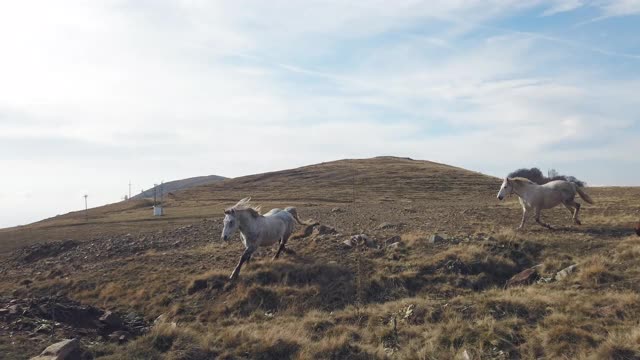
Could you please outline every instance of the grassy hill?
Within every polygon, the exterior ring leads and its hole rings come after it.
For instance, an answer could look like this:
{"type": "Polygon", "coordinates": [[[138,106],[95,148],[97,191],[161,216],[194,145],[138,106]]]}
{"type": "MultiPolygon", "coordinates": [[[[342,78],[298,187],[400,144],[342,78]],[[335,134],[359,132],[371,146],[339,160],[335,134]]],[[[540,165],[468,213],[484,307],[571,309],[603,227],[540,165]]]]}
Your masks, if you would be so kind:
{"type": "Polygon", "coordinates": [[[583,227],[573,225],[565,208],[543,212],[544,218],[560,228],[553,232],[530,223],[526,230],[515,232],[521,213],[515,197],[499,203],[495,197],[501,180],[444,164],[390,157],[336,161],[294,169],[230,179],[178,192],[167,201],[167,216],[152,218],[149,203],[139,199],[90,210],[88,223],[81,213],[73,213],[18,228],[0,230],[0,300],[0,310],[16,304],[30,310],[18,315],[0,315],[0,353],[13,360],[35,355],[53,340],[78,336],[89,355],[99,358],[219,359],[436,359],[599,358],[632,359],[640,357],[640,262],[640,239],[631,230],[640,215],[635,201],[640,195],[640,188],[587,188],[597,205],[583,207],[583,227]],[[222,210],[248,195],[266,210],[294,204],[303,219],[311,218],[336,231],[318,228],[289,242],[289,251],[276,261],[270,261],[276,249],[262,248],[233,284],[226,280],[244,249],[237,236],[228,243],[221,242],[222,210]],[[74,302],[120,314],[131,339],[110,341],[103,328],[80,328],[66,317],[56,317],[58,324],[36,310],[51,303],[71,312],[74,302]],[[534,275],[522,286],[504,287],[511,277],[525,270],[534,275]],[[349,248],[343,242],[363,232],[374,242],[349,248]],[[130,324],[139,316],[149,331],[133,331],[130,324]],[[570,265],[577,265],[571,273],[556,275],[570,265]]]}
{"type": "Polygon", "coordinates": [[[391,157],[380,157],[369,159],[335,161],[293,169],[223,180],[190,188],[169,195],[165,198],[166,216],[153,218],[151,208],[153,204],[147,199],[135,199],[90,209],[88,222],[83,211],[69,213],[28,225],[0,230],[0,252],[35,243],[65,239],[84,240],[101,234],[135,233],[159,230],[219,215],[224,208],[247,196],[267,206],[280,206],[284,202],[296,205],[314,202],[318,204],[335,205],[350,203],[410,202],[418,199],[438,201],[447,197],[463,196],[468,199],[488,197],[494,190],[497,179],[477,173],[446,165],[430,162],[391,157]]]}
{"type": "Polygon", "coordinates": [[[172,193],[197,186],[209,184],[220,181],[225,180],[225,177],[214,175],[210,175],[208,176],[202,176],[194,177],[178,180],[170,181],[158,186],[155,186],[150,189],[144,191],[139,194],[132,197],[132,199],[136,199],[153,198],[155,193],[159,200],[161,190],[165,196],[172,193]]]}

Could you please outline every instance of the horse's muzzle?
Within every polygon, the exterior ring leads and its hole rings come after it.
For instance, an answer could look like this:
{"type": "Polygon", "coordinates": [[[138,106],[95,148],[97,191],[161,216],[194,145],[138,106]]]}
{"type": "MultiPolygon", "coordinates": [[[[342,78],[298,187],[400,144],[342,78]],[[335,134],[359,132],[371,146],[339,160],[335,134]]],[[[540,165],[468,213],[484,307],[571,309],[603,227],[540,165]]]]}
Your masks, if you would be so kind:
{"type": "Polygon", "coordinates": [[[504,198],[503,196],[497,196],[498,200],[502,201],[504,198]]]}
{"type": "Polygon", "coordinates": [[[226,241],[230,238],[228,236],[224,235],[221,236],[221,237],[223,241],[226,241]]]}

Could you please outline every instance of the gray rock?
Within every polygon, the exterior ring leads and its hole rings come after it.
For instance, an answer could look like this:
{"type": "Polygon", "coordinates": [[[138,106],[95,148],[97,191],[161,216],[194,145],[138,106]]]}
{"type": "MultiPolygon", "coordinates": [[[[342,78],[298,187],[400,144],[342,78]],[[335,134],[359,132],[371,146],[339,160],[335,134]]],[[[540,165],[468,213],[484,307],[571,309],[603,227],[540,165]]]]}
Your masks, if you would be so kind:
{"type": "MultiPolygon", "coordinates": [[[[349,243],[350,243],[352,247],[360,245],[364,245],[370,248],[374,248],[378,246],[377,245],[374,239],[369,238],[367,235],[363,234],[358,234],[360,235],[355,235],[350,238],[349,243]]],[[[345,245],[347,244],[346,240],[345,242],[344,241],[345,245]]]]}
{"type": "Polygon", "coordinates": [[[578,265],[574,264],[556,273],[555,278],[556,281],[558,281],[562,280],[566,278],[572,273],[576,270],[577,266],[578,265]]]}
{"type": "Polygon", "coordinates": [[[34,331],[37,333],[51,333],[53,328],[52,327],[51,325],[47,324],[42,324],[34,331]]]}
{"type": "Polygon", "coordinates": [[[365,245],[370,248],[377,248],[377,244],[375,240],[368,237],[365,237],[364,242],[365,245]]]}
{"type": "Polygon", "coordinates": [[[386,222],[385,222],[381,224],[375,229],[380,230],[395,228],[397,227],[397,225],[386,222]]]}
{"type": "Polygon", "coordinates": [[[437,234],[433,234],[429,239],[429,243],[433,244],[437,244],[445,242],[446,240],[445,238],[437,234]]]}
{"type": "Polygon", "coordinates": [[[129,332],[125,331],[115,331],[115,332],[109,335],[108,337],[110,341],[115,342],[122,343],[126,342],[131,338],[131,334],[129,332]]]}
{"type": "Polygon", "coordinates": [[[334,207],[336,208],[332,208],[331,211],[333,213],[339,213],[344,211],[344,210],[338,207],[334,207]]]}
{"type": "Polygon", "coordinates": [[[401,237],[396,235],[397,236],[394,236],[385,240],[384,243],[385,247],[390,245],[391,244],[397,243],[401,241],[401,237]]]}
{"type": "Polygon", "coordinates": [[[335,228],[324,225],[320,225],[316,227],[315,227],[312,233],[314,235],[322,235],[335,234],[338,232],[335,228]]]}
{"type": "Polygon", "coordinates": [[[80,346],[78,339],[69,339],[53,344],[48,347],[39,355],[35,357],[31,358],[31,360],[64,360],[69,358],[69,355],[79,348],[80,346]]]}
{"type": "Polygon", "coordinates": [[[10,315],[14,315],[18,314],[22,310],[20,306],[16,304],[15,304],[8,307],[9,313],[10,315]]]}

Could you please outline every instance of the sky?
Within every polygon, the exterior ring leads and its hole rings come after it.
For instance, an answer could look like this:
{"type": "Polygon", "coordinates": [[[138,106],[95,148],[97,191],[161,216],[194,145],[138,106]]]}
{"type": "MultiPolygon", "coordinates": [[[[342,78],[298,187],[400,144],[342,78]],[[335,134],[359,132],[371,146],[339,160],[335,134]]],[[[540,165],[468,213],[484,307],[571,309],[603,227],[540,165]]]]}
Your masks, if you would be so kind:
{"type": "Polygon", "coordinates": [[[126,194],[131,180],[134,194],[161,181],[211,174],[232,177],[297,167],[330,160],[390,155],[437,161],[501,177],[517,168],[537,166],[573,175],[592,185],[640,185],[640,0],[550,1],[493,0],[393,1],[284,0],[188,1],[39,1],[0,1],[0,228],[22,224],[83,208],[86,193],[90,207],[118,201],[126,194]]]}

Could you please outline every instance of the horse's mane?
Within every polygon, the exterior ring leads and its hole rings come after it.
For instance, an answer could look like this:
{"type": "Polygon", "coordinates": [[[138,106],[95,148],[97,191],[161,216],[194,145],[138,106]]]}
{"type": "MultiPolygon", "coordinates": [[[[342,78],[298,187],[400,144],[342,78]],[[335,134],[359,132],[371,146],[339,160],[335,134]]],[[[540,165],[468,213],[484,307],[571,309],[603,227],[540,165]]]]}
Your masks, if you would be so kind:
{"type": "Polygon", "coordinates": [[[535,182],[534,182],[529,179],[522,177],[515,177],[513,178],[509,178],[510,181],[519,182],[517,183],[522,183],[535,184],[535,182]]]}
{"type": "Polygon", "coordinates": [[[561,175],[557,175],[552,177],[548,177],[544,176],[541,170],[535,167],[529,169],[523,168],[516,170],[512,172],[507,175],[508,178],[525,178],[530,180],[539,185],[543,185],[551,181],[558,180],[563,180],[568,181],[574,183],[580,187],[585,187],[587,184],[573,176],[561,175]]]}
{"type": "Polygon", "coordinates": [[[256,205],[251,204],[251,198],[249,197],[245,197],[247,198],[242,199],[237,203],[233,206],[226,209],[225,212],[233,210],[240,211],[248,211],[253,217],[257,217],[261,215],[260,214],[261,207],[256,205]]]}

